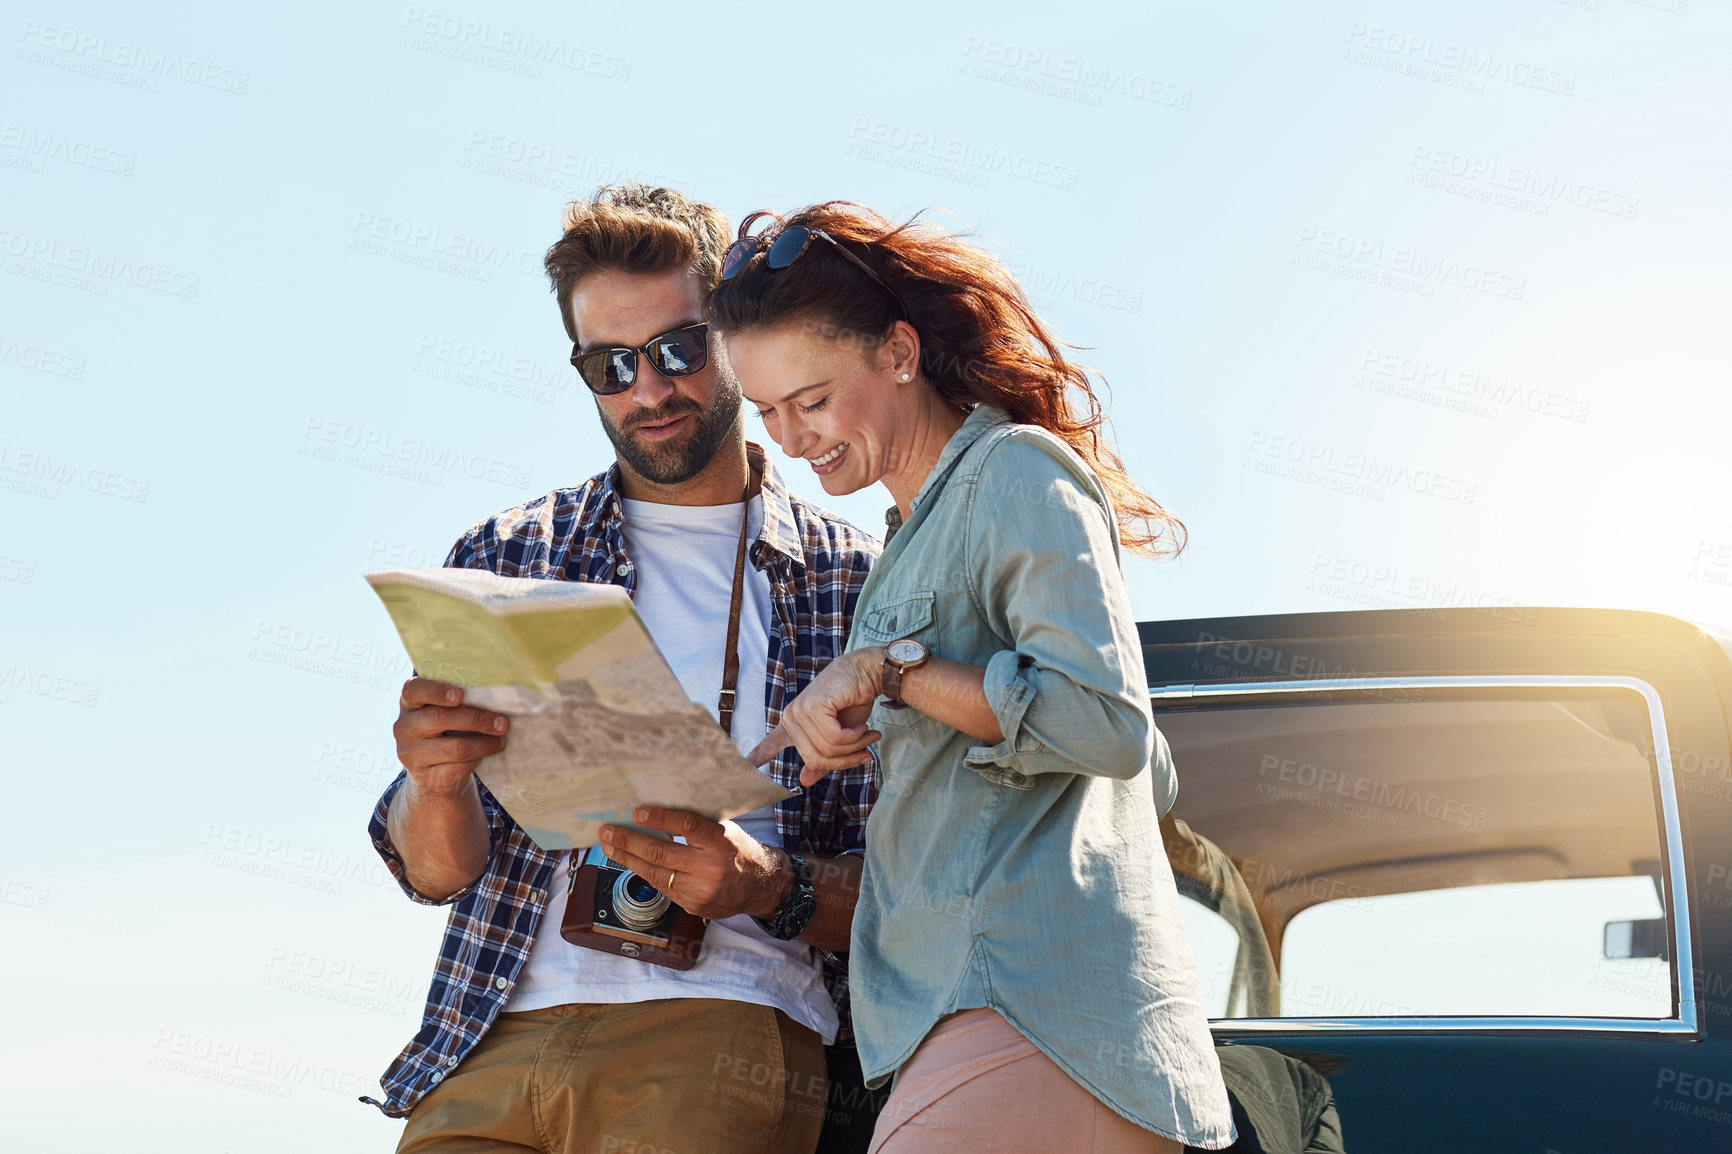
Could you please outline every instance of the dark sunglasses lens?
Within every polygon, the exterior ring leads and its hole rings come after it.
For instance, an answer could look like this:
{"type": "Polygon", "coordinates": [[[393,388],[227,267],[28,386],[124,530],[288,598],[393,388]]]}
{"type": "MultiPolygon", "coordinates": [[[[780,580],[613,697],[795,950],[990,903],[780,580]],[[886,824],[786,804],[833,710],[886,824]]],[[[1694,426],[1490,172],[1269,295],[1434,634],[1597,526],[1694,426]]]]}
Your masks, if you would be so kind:
{"type": "Polygon", "coordinates": [[[737,240],[725,253],[721,274],[721,280],[728,280],[736,276],[757,252],[759,245],[757,238],[737,240]]]}
{"type": "Polygon", "coordinates": [[[635,383],[637,372],[637,353],[633,350],[617,349],[609,351],[607,358],[606,386],[602,391],[606,393],[615,393],[631,388],[635,383]]]}
{"type": "Polygon", "coordinates": [[[630,389],[635,382],[636,372],[636,354],[633,350],[612,349],[597,351],[577,359],[576,366],[581,377],[587,386],[597,395],[610,395],[630,389]]]}
{"type": "Polygon", "coordinates": [[[766,259],[766,266],[773,270],[784,269],[793,263],[805,249],[812,235],[810,230],[802,227],[795,227],[784,230],[770,247],[766,259]]]}
{"type": "Polygon", "coordinates": [[[656,370],[664,376],[681,377],[700,371],[707,362],[707,329],[689,329],[665,335],[654,342],[649,352],[656,370]]]}

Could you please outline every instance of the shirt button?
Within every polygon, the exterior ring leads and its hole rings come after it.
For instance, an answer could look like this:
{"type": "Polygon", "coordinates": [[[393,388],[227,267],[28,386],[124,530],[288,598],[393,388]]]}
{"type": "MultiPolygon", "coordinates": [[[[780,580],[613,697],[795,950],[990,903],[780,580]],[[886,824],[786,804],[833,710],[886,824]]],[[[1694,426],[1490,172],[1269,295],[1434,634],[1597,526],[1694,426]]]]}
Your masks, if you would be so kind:
{"type": "Polygon", "coordinates": [[[436,1070],[431,1074],[430,1083],[437,1084],[442,1081],[443,1071],[436,1070]]]}
{"type": "Polygon", "coordinates": [[[454,1055],[446,1058],[446,1067],[455,1067],[458,1063],[458,1058],[454,1055]]]}
{"type": "Polygon", "coordinates": [[[502,976],[498,976],[495,980],[495,985],[497,989],[502,990],[506,989],[509,983],[506,978],[502,976]]]}
{"type": "Polygon", "coordinates": [[[631,563],[623,561],[616,566],[616,574],[620,576],[626,576],[631,571],[631,563]]]}

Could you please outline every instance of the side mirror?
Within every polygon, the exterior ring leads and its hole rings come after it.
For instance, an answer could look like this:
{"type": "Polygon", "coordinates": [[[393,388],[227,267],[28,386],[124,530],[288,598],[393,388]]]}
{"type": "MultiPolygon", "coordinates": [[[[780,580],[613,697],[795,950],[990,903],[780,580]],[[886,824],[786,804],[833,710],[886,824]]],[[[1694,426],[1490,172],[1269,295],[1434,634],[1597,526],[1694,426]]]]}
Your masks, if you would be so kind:
{"type": "Polygon", "coordinates": [[[1665,917],[1627,921],[1607,922],[1604,927],[1603,954],[1606,959],[1624,959],[1647,958],[1669,960],[1669,944],[1666,933],[1667,923],[1665,917]]]}

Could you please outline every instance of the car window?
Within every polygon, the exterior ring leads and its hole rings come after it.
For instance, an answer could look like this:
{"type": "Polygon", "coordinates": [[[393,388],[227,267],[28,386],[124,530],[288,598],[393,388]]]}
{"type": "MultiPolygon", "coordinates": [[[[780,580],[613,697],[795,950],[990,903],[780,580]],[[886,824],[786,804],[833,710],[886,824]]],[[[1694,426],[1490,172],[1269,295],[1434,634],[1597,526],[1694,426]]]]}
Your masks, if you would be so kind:
{"type": "Polygon", "coordinates": [[[1218,913],[1182,892],[1180,905],[1187,936],[1196,960],[1200,998],[1209,1016],[1214,1019],[1228,1016],[1228,999],[1240,939],[1232,925],[1218,913]]]}
{"type": "Polygon", "coordinates": [[[1178,802],[1161,826],[1181,895],[1211,1017],[1386,1018],[1444,1016],[1666,1019],[1675,1015],[1673,949],[1657,758],[1644,697],[1626,689],[1522,686],[1387,692],[1363,681],[1354,690],[1286,698],[1262,693],[1156,705],[1156,721],[1172,748],[1180,784],[1178,802]]]}
{"type": "Polygon", "coordinates": [[[1297,913],[1286,930],[1280,976],[1284,1013],[1288,1016],[1431,1016],[1435,1015],[1667,1017],[1671,1006],[1670,967],[1660,958],[1606,958],[1606,925],[1660,918],[1664,910],[1649,877],[1554,880],[1452,888],[1322,903],[1297,913]]]}

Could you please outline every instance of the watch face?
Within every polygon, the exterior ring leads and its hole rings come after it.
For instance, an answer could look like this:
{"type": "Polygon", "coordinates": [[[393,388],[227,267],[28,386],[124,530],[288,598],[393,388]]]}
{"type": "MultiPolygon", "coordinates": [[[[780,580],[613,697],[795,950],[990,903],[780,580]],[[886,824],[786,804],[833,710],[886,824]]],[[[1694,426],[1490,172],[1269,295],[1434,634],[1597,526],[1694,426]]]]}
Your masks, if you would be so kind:
{"type": "Polygon", "coordinates": [[[910,639],[902,639],[891,642],[886,649],[886,654],[891,660],[905,664],[918,661],[926,657],[926,648],[920,643],[910,639]]]}

